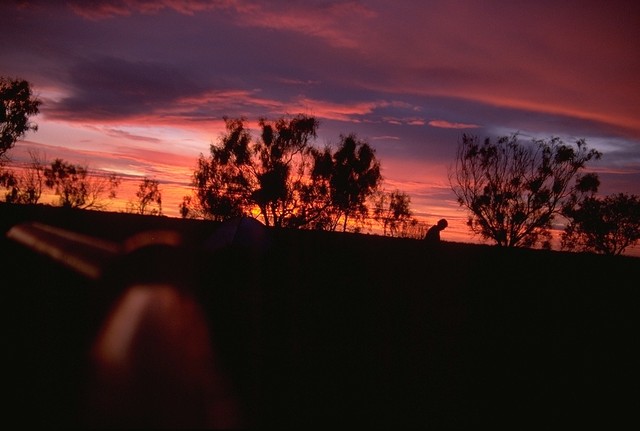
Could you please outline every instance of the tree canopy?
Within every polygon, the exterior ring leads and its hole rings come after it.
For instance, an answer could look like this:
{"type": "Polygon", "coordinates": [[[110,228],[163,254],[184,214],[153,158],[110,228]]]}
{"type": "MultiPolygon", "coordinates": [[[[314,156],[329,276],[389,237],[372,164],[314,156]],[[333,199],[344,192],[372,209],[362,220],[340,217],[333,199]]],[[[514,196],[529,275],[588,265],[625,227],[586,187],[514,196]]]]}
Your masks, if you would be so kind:
{"type": "Polygon", "coordinates": [[[314,117],[299,115],[292,117],[282,117],[274,121],[259,119],[260,138],[254,139],[247,127],[245,118],[225,119],[226,130],[217,143],[211,144],[209,157],[200,155],[193,179],[196,200],[186,196],[180,211],[184,217],[194,210],[211,219],[220,220],[238,216],[257,213],[268,226],[335,230],[340,225],[344,231],[351,221],[357,222],[368,213],[367,198],[376,191],[381,182],[380,165],[371,146],[354,135],[341,136],[339,148],[335,152],[328,147],[321,151],[311,145],[317,134],[318,122],[314,117]]]}
{"type": "Polygon", "coordinates": [[[323,210],[319,219],[324,220],[327,229],[335,230],[340,223],[344,232],[350,220],[361,226],[369,215],[369,206],[368,199],[379,189],[382,179],[379,161],[375,158],[375,150],[365,141],[361,140],[354,134],[340,135],[340,145],[334,153],[331,148],[327,147],[322,152],[313,150],[314,161],[311,177],[312,181],[311,192],[306,200],[311,201],[311,197],[320,203],[323,210]]]}
{"type": "Polygon", "coordinates": [[[2,103],[2,107],[0,110],[0,158],[4,156],[7,151],[12,148],[17,140],[21,138],[29,131],[37,131],[37,125],[28,120],[30,117],[39,113],[39,107],[41,103],[33,94],[29,82],[21,79],[12,79],[4,77],[0,77],[0,99],[2,103]]]}
{"type": "Polygon", "coordinates": [[[582,199],[598,190],[599,180],[596,174],[581,174],[589,160],[601,158],[601,154],[593,149],[589,150],[584,140],[578,140],[575,146],[568,145],[556,137],[546,140],[535,140],[528,144],[520,142],[517,135],[499,137],[495,142],[488,138],[481,142],[476,136],[464,134],[458,148],[454,167],[449,174],[450,183],[460,205],[469,211],[468,225],[473,232],[502,246],[533,246],[543,239],[543,245],[549,245],[551,224],[555,216],[579,204],[582,199]]]}

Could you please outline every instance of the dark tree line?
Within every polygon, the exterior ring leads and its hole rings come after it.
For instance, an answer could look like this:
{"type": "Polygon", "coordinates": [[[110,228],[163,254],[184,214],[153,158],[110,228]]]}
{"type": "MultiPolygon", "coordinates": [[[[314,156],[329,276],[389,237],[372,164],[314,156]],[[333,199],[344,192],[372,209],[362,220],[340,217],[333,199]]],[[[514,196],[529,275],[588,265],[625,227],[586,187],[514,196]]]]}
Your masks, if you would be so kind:
{"type": "Polygon", "coordinates": [[[85,209],[105,209],[109,200],[115,199],[117,190],[121,180],[117,175],[111,174],[104,175],[90,174],[88,167],[70,163],[58,158],[48,164],[40,153],[33,151],[29,151],[30,161],[19,173],[7,170],[3,170],[0,177],[5,190],[5,202],[23,204],[38,204],[44,191],[49,189],[57,198],[57,204],[63,207],[85,209]]]}
{"type": "MultiPolygon", "coordinates": [[[[3,170],[0,174],[0,183],[5,189],[5,202],[20,204],[38,204],[45,191],[49,191],[56,196],[57,205],[68,208],[103,210],[117,197],[117,191],[122,181],[120,177],[112,173],[91,172],[87,166],[70,163],[57,157],[52,163],[47,163],[41,153],[30,151],[30,162],[18,172],[3,170]]],[[[148,215],[162,215],[162,194],[158,180],[145,177],[140,181],[134,199],[127,202],[126,212],[148,215]]]]}

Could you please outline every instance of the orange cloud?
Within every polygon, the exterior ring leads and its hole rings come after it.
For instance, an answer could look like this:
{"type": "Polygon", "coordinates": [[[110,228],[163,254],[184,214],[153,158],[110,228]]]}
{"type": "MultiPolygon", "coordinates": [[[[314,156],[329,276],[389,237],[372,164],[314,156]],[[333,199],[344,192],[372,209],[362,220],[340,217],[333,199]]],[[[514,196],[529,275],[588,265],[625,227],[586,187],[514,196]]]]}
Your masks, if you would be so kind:
{"type": "Polygon", "coordinates": [[[337,103],[324,100],[318,100],[307,98],[300,98],[287,106],[294,111],[303,112],[307,112],[319,118],[349,122],[356,121],[360,121],[357,117],[372,113],[376,108],[388,105],[388,102],[378,101],[372,102],[337,103]]]}

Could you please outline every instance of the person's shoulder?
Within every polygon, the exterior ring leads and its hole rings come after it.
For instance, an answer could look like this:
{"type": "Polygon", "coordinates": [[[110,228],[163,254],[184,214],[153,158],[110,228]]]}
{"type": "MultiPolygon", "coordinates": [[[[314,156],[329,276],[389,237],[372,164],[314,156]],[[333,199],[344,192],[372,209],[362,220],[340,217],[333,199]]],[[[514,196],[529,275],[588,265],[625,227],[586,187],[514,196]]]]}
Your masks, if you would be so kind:
{"type": "Polygon", "coordinates": [[[439,232],[435,229],[429,229],[426,234],[424,238],[425,240],[430,241],[437,240],[439,236],[439,232]]]}

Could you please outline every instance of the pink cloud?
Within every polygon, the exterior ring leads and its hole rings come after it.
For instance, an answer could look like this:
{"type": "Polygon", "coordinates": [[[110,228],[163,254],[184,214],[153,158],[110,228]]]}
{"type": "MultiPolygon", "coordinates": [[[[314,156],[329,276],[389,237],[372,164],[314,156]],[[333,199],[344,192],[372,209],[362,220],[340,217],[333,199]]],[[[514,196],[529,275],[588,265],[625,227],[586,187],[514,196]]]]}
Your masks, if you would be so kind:
{"type": "MultiPolygon", "coordinates": [[[[628,111],[623,112],[617,107],[610,110],[598,108],[590,108],[570,101],[548,100],[536,100],[537,96],[515,98],[489,94],[479,95],[471,98],[471,99],[496,106],[509,108],[513,108],[535,112],[550,114],[561,115],[579,119],[596,121],[615,126],[633,130],[640,138],[640,117],[635,117],[628,111]]],[[[612,103],[614,101],[609,101],[601,100],[602,105],[612,103]]]]}
{"type": "Polygon", "coordinates": [[[341,3],[329,3],[318,6],[306,4],[286,3],[286,7],[274,8],[270,6],[262,7],[262,3],[253,4],[253,8],[244,8],[241,24],[265,28],[270,28],[295,32],[323,39],[329,42],[333,46],[345,48],[358,48],[363,41],[358,37],[360,27],[364,25],[370,20],[376,17],[377,13],[356,1],[349,1],[341,3]]]}
{"type": "Polygon", "coordinates": [[[493,2],[475,3],[439,2],[429,2],[429,7],[414,7],[403,12],[380,8],[378,17],[364,33],[359,35],[364,58],[373,62],[378,70],[384,70],[386,80],[363,80],[362,85],[375,90],[414,95],[452,97],[495,105],[597,121],[634,131],[634,136],[640,136],[640,87],[636,83],[640,67],[637,57],[629,54],[637,50],[633,42],[640,38],[640,28],[631,17],[640,14],[640,6],[622,2],[609,3],[585,2],[578,6],[574,2],[556,3],[552,6],[547,2],[513,3],[493,2]],[[534,24],[526,26],[521,19],[525,16],[534,24]]]}
{"type": "Polygon", "coordinates": [[[186,114],[205,109],[210,108],[215,111],[219,111],[221,106],[229,110],[235,110],[239,107],[258,109],[276,110],[282,108],[283,102],[279,100],[264,98],[259,96],[260,90],[231,89],[219,91],[209,91],[196,96],[187,97],[177,100],[175,106],[167,108],[164,113],[186,114]]]}
{"type": "Polygon", "coordinates": [[[451,122],[444,120],[430,120],[427,125],[438,128],[453,129],[465,129],[478,128],[481,126],[474,124],[463,123],[455,122],[451,122]]]}
{"type": "Polygon", "coordinates": [[[322,4],[285,2],[266,3],[254,0],[99,0],[88,2],[75,0],[69,3],[70,8],[78,15],[84,18],[94,20],[129,16],[134,13],[151,14],[167,9],[189,15],[199,12],[222,10],[236,12],[239,25],[289,31],[323,39],[338,47],[354,48],[360,45],[354,26],[362,25],[361,20],[367,20],[376,17],[377,13],[357,1],[337,2],[330,2],[322,4]]]}
{"type": "Polygon", "coordinates": [[[135,13],[150,14],[157,13],[165,9],[170,9],[183,14],[191,14],[202,11],[220,9],[226,9],[238,6],[242,2],[233,0],[119,0],[96,0],[89,2],[81,0],[72,0],[68,4],[72,11],[83,18],[94,20],[111,18],[119,16],[128,16],[135,13]]]}
{"type": "Polygon", "coordinates": [[[307,112],[320,118],[343,121],[360,121],[356,117],[372,113],[376,108],[385,106],[389,103],[383,101],[365,102],[337,103],[324,100],[319,100],[307,98],[301,98],[288,105],[291,110],[302,112],[307,112]]]}

